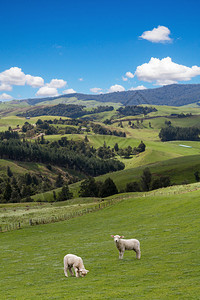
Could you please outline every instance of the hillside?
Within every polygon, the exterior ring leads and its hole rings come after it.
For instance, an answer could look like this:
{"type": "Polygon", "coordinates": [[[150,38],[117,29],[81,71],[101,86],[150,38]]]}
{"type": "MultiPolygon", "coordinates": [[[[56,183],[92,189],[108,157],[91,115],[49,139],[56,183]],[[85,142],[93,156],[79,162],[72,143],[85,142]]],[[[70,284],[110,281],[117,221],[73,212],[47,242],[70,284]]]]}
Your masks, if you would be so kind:
{"type": "Polygon", "coordinates": [[[173,84],[157,88],[135,91],[130,91],[110,93],[95,95],[90,95],[77,93],[64,95],[55,97],[43,98],[38,98],[21,100],[20,102],[25,104],[31,105],[35,105],[39,103],[43,103],[48,101],[48,105],[52,101],[57,100],[57,104],[61,102],[61,104],[64,98],[66,101],[70,98],[72,98],[72,103],[74,103],[74,100],[91,101],[95,101],[105,103],[120,103],[124,105],[130,105],[147,104],[160,105],[179,106],[200,102],[200,84],[173,84]]]}
{"type": "Polygon", "coordinates": [[[199,212],[199,201],[200,193],[198,189],[199,185],[195,184],[188,189],[170,188],[138,197],[133,194],[122,195],[121,201],[110,207],[69,220],[52,224],[40,225],[0,234],[0,253],[1,267],[0,272],[1,284],[0,299],[66,299],[74,299],[74,290],[78,299],[88,299],[88,291],[91,299],[130,299],[134,297],[140,299],[199,299],[199,293],[199,229],[198,224],[199,212]],[[136,238],[140,240],[142,253],[141,260],[137,261],[132,251],[126,251],[122,262],[118,258],[118,252],[110,236],[112,234],[122,234],[127,238],[136,238]],[[82,257],[86,268],[90,271],[85,278],[65,278],[63,271],[63,257],[68,253],[74,253],[82,257]]]}

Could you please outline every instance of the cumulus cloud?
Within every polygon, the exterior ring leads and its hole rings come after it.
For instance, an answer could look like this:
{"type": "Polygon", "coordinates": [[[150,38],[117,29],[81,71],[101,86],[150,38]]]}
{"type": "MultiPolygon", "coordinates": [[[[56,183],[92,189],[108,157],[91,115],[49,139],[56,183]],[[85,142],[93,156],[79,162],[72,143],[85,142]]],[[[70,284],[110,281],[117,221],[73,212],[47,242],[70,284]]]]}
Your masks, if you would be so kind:
{"type": "Polygon", "coordinates": [[[125,75],[129,78],[133,78],[134,76],[135,75],[130,72],[126,72],[126,74],[125,75]]]}
{"type": "Polygon", "coordinates": [[[63,91],[63,94],[69,94],[76,93],[76,91],[75,90],[71,88],[72,89],[67,89],[63,91]]]}
{"type": "Polygon", "coordinates": [[[128,81],[128,78],[123,76],[122,77],[123,82],[124,81],[128,81]]]}
{"type": "Polygon", "coordinates": [[[0,100],[10,100],[14,98],[12,96],[5,93],[1,94],[0,95],[0,100]]]}
{"type": "Polygon", "coordinates": [[[99,93],[103,90],[100,88],[98,88],[94,87],[96,88],[91,88],[90,91],[94,93],[99,93]]]}
{"type": "Polygon", "coordinates": [[[166,85],[176,83],[179,81],[188,81],[192,79],[194,77],[200,75],[200,67],[196,66],[189,67],[175,63],[174,63],[170,57],[167,57],[162,59],[154,58],[152,57],[148,63],[145,63],[137,67],[135,74],[138,78],[140,80],[148,82],[154,82],[155,80],[156,85],[166,85]]]}
{"type": "Polygon", "coordinates": [[[116,92],[120,92],[125,91],[125,88],[123,86],[119,85],[116,84],[116,85],[111,86],[108,91],[109,93],[116,92]]]}
{"type": "Polygon", "coordinates": [[[145,86],[141,85],[136,87],[132,87],[128,90],[132,91],[137,90],[142,90],[147,89],[145,86]]]}
{"type": "Polygon", "coordinates": [[[11,67],[11,68],[0,73],[0,82],[3,83],[11,85],[25,85],[26,79],[26,75],[22,72],[21,68],[15,67],[11,67]]]}
{"type": "Polygon", "coordinates": [[[34,87],[42,87],[44,84],[44,79],[40,77],[36,76],[28,75],[26,75],[26,84],[31,86],[34,87]]]}
{"type": "Polygon", "coordinates": [[[50,87],[48,86],[44,86],[42,87],[37,91],[36,96],[44,97],[49,96],[58,96],[58,92],[56,88],[50,87]]]}
{"type": "Polygon", "coordinates": [[[159,27],[152,29],[154,30],[149,31],[145,31],[140,37],[141,38],[149,41],[155,43],[161,43],[170,42],[173,40],[168,36],[170,35],[170,31],[167,27],[163,26],[157,26],[159,27]]]}
{"type": "Polygon", "coordinates": [[[50,83],[47,84],[48,87],[53,88],[62,88],[68,83],[62,79],[52,79],[50,83]]]}
{"type": "Polygon", "coordinates": [[[77,80],[82,81],[83,81],[83,78],[80,78],[77,80]]]}
{"type": "Polygon", "coordinates": [[[8,84],[2,83],[0,85],[0,91],[11,91],[12,90],[12,86],[8,84]]]}
{"type": "Polygon", "coordinates": [[[25,84],[29,85],[33,87],[40,87],[44,85],[44,81],[43,78],[27,74],[27,76],[23,71],[22,73],[22,69],[17,67],[11,67],[11,68],[0,73],[0,90],[3,90],[8,91],[12,90],[12,85],[20,86],[24,86],[25,84]]]}

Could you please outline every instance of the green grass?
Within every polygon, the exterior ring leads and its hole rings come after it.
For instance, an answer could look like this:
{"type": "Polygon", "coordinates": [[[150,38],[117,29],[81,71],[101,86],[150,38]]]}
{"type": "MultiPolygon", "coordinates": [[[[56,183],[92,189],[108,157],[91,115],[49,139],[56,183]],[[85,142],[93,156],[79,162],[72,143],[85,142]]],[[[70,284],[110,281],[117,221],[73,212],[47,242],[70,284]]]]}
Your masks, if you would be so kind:
{"type": "MultiPolygon", "coordinates": [[[[147,164],[147,159],[141,155],[135,158],[136,162],[134,166],[130,159],[130,166],[128,166],[123,170],[111,173],[107,173],[107,174],[96,177],[96,180],[103,181],[109,177],[114,181],[119,191],[126,189],[126,184],[130,182],[136,181],[140,183],[141,178],[144,168],[149,167],[151,174],[152,172],[153,179],[158,178],[161,176],[169,176],[172,184],[193,183],[195,182],[195,178],[194,173],[200,170],[200,159],[199,155],[187,156],[182,156],[174,158],[157,161],[156,160],[158,152],[156,152],[155,162],[147,164]],[[144,159],[144,162],[141,160],[144,159]]],[[[78,192],[80,188],[80,182],[70,185],[70,189],[72,190],[75,197],[78,197],[78,192]]]]}
{"type": "Polygon", "coordinates": [[[73,199],[61,202],[47,203],[39,203],[35,202],[27,203],[18,203],[0,204],[0,226],[3,232],[4,231],[10,228],[6,226],[11,226],[12,229],[18,227],[20,221],[20,227],[24,227],[29,226],[30,218],[34,222],[36,221],[42,223],[43,219],[47,223],[51,223],[53,218],[58,218],[58,220],[62,218],[66,219],[66,216],[70,216],[79,211],[80,212],[90,208],[93,209],[98,206],[102,199],[96,198],[76,198],[78,199],[73,199]]]}
{"type": "Polygon", "coordinates": [[[124,195],[124,200],[111,207],[70,220],[53,224],[35,226],[16,231],[0,234],[0,258],[1,262],[0,275],[0,299],[127,299],[199,299],[199,263],[200,259],[199,246],[199,204],[200,190],[187,192],[183,190],[182,194],[164,193],[146,194],[146,197],[134,197],[134,194],[124,195]],[[142,256],[140,261],[135,260],[135,253],[126,250],[123,261],[118,259],[118,252],[109,234],[122,234],[127,238],[138,238],[141,243],[142,256]],[[63,267],[63,257],[68,253],[73,253],[82,257],[86,268],[90,271],[85,278],[64,278],[63,267]]]}

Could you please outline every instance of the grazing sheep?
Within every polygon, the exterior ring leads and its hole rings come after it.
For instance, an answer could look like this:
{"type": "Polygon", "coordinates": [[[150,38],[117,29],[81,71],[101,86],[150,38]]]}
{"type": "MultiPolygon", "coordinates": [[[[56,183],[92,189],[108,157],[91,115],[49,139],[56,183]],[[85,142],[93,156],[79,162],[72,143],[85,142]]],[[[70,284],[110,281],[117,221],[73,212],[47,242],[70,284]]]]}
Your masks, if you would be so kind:
{"type": "Polygon", "coordinates": [[[136,239],[124,239],[123,240],[124,236],[114,235],[116,236],[112,235],[110,236],[114,238],[114,241],[118,250],[119,250],[119,259],[123,259],[123,257],[125,250],[134,250],[136,253],[136,258],[139,259],[140,259],[141,255],[140,246],[140,242],[136,239]]]}
{"type": "Polygon", "coordinates": [[[73,267],[77,278],[80,274],[82,277],[86,276],[86,275],[89,271],[85,269],[82,258],[72,254],[67,254],[64,258],[64,272],[66,277],[68,277],[67,270],[69,269],[70,274],[73,276],[74,276],[72,269],[72,267],[73,267]]]}

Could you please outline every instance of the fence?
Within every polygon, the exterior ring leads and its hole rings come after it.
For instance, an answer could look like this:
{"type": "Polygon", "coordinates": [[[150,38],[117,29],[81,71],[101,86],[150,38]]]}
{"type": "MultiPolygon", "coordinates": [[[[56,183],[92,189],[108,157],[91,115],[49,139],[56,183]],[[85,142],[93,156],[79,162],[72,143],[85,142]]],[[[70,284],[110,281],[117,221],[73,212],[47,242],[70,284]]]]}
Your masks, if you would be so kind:
{"type": "Polygon", "coordinates": [[[114,204],[123,199],[110,199],[112,200],[103,201],[91,207],[87,208],[86,208],[62,215],[49,217],[45,218],[37,218],[29,219],[29,222],[28,222],[24,224],[19,222],[17,223],[7,224],[0,226],[0,232],[4,232],[14,230],[20,229],[29,226],[33,226],[43,224],[55,223],[56,222],[67,220],[84,215],[92,212],[97,211],[114,204]]]}

